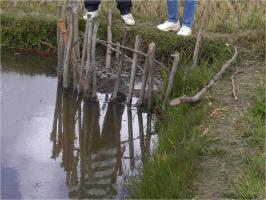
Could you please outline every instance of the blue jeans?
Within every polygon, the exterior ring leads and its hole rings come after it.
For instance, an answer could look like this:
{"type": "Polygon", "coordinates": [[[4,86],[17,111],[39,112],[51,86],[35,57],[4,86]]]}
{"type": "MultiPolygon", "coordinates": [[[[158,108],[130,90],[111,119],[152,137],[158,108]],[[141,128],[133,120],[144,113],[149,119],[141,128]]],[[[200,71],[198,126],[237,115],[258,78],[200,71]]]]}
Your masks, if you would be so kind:
{"type": "MultiPolygon", "coordinates": [[[[195,8],[195,0],[184,0],[184,8],[183,12],[182,25],[184,25],[191,28],[192,27],[193,19],[195,8]]],[[[178,0],[167,0],[168,22],[178,22],[178,0]]]]}

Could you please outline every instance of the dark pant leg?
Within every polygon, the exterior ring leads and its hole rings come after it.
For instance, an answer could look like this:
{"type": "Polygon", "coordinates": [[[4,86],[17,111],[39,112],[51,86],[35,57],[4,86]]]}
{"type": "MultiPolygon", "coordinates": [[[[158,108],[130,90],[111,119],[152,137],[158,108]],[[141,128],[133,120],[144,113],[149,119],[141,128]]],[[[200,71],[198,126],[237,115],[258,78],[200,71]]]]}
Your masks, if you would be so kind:
{"type": "Polygon", "coordinates": [[[100,4],[100,0],[84,0],[84,4],[86,9],[90,12],[92,12],[98,10],[99,4],[100,4]]]}
{"type": "Polygon", "coordinates": [[[117,7],[120,11],[121,15],[125,15],[131,12],[132,5],[132,1],[130,0],[117,0],[117,7]]]}

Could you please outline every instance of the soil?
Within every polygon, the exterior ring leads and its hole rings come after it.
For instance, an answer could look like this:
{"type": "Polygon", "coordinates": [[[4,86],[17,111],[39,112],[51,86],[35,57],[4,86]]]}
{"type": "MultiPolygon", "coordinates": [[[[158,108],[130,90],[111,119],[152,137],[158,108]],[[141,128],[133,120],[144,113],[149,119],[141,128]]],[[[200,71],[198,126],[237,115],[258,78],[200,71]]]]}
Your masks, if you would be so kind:
{"type": "MultiPolygon", "coordinates": [[[[232,192],[232,183],[240,174],[243,169],[243,161],[245,157],[244,153],[244,149],[249,147],[244,147],[242,137],[248,125],[245,121],[244,114],[250,106],[256,95],[256,90],[259,85],[263,85],[264,77],[264,62],[257,60],[253,60],[240,54],[237,59],[237,65],[231,67],[231,72],[227,73],[208,93],[205,97],[207,98],[212,109],[209,118],[203,128],[203,133],[207,135],[208,140],[208,144],[203,154],[200,158],[198,165],[197,174],[194,184],[194,188],[195,198],[206,199],[217,199],[230,197],[230,193],[232,192]],[[234,100],[232,93],[231,74],[235,72],[236,66],[240,72],[235,76],[238,101],[234,100]]],[[[241,49],[242,52],[247,49],[241,49]]]]}

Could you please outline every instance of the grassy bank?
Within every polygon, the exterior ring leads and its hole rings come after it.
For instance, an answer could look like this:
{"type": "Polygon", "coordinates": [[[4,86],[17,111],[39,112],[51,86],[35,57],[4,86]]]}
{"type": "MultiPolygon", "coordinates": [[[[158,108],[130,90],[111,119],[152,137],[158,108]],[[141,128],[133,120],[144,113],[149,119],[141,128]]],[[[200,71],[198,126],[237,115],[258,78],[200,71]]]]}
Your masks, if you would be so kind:
{"type": "Polygon", "coordinates": [[[265,198],[265,143],[265,91],[262,87],[258,89],[255,102],[253,104],[249,109],[245,116],[246,122],[248,123],[248,127],[243,137],[243,144],[245,147],[243,160],[245,160],[243,170],[240,177],[235,179],[232,185],[233,189],[233,193],[231,194],[231,198],[252,199],[261,199],[265,198]]]}

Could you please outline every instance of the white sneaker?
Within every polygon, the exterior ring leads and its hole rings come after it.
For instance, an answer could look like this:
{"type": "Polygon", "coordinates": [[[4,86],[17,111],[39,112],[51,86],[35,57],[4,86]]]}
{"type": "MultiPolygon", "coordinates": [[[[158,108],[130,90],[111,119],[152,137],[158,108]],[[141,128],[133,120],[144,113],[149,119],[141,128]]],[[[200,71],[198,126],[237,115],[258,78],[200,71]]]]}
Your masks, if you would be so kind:
{"type": "Polygon", "coordinates": [[[192,32],[191,28],[183,25],[180,30],[177,34],[177,35],[184,36],[189,36],[193,33],[192,32]]]}
{"type": "Polygon", "coordinates": [[[180,29],[180,25],[179,21],[177,22],[171,22],[168,21],[164,22],[164,23],[157,26],[158,29],[162,31],[178,31],[180,29]]]}
{"type": "Polygon", "coordinates": [[[125,24],[128,25],[132,26],[135,25],[135,21],[131,13],[125,15],[121,15],[121,17],[125,24]]]}
{"type": "Polygon", "coordinates": [[[99,11],[97,9],[96,11],[84,13],[86,14],[83,16],[84,21],[85,20],[87,20],[87,15],[90,15],[91,18],[95,18],[99,15],[99,11]]]}

